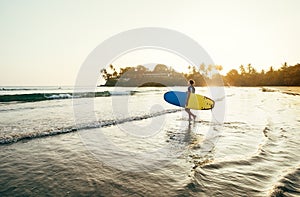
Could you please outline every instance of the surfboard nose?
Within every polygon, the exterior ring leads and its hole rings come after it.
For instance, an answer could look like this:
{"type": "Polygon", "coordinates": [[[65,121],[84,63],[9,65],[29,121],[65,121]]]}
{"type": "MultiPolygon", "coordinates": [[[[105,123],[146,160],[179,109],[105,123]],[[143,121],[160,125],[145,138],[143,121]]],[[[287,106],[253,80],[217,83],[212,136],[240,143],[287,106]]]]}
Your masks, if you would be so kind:
{"type": "Polygon", "coordinates": [[[184,107],[185,105],[186,93],[181,92],[177,91],[169,91],[164,94],[164,100],[169,103],[177,106],[184,107]]]}

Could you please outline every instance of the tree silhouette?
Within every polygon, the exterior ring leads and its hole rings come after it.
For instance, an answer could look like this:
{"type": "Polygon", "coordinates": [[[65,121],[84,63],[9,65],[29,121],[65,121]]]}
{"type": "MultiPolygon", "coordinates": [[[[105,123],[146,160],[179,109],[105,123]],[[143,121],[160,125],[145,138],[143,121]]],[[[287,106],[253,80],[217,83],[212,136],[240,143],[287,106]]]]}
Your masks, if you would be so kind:
{"type": "Polygon", "coordinates": [[[168,71],[168,67],[166,65],[162,64],[157,64],[154,69],[153,72],[164,72],[168,71]]]}
{"type": "Polygon", "coordinates": [[[113,65],[109,65],[108,69],[104,69],[100,70],[101,75],[107,81],[106,85],[114,85],[123,76],[129,81],[125,85],[133,86],[136,84],[140,84],[144,81],[154,81],[147,84],[157,86],[156,81],[162,81],[168,85],[184,85],[180,79],[184,76],[187,80],[193,78],[198,86],[216,85],[222,85],[223,82],[218,79],[222,78],[225,84],[232,86],[300,86],[300,63],[290,67],[285,61],[279,70],[275,70],[272,65],[268,71],[263,70],[259,72],[249,63],[246,68],[242,65],[239,67],[239,71],[235,69],[230,70],[225,76],[221,76],[218,71],[220,71],[224,68],[220,65],[209,65],[207,66],[203,64],[199,65],[199,69],[194,66],[188,66],[189,70],[189,73],[177,73],[174,69],[163,64],[157,64],[153,71],[149,71],[145,66],[139,65],[135,67],[130,67],[120,68],[119,73],[113,65]]]}
{"type": "Polygon", "coordinates": [[[300,84],[300,64],[296,64],[295,66],[290,66],[285,62],[280,69],[276,70],[275,71],[272,65],[266,73],[263,69],[259,74],[256,70],[256,69],[251,66],[251,64],[248,64],[247,69],[247,73],[245,70],[242,64],[240,67],[240,73],[238,73],[238,71],[234,69],[228,72],[226,76],[224,77],[224,81],[228,84],[236,86],[299,86],[300,84]]]}

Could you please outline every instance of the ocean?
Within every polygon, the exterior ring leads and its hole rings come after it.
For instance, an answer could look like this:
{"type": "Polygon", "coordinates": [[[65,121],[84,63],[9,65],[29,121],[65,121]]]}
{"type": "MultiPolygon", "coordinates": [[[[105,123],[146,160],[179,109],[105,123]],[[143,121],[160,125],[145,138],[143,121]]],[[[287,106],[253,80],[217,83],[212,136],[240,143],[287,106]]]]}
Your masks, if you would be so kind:
{"type": "MultiPolygon", "coordinates": [[[[224,91],[224,97],[215,98],[217,108],[219,102],[224,104],[224,116],[220,121],[211,110],[193,111],[197,116],[196,121],[189,121],[187,114],[183,109],[166,103],[163,98],[165,92],[171,90],[186,91],[186,87],[148,87],[132,88],[98,87],[92,92],[81,91],[74,93],[73,87],[0,87],[0,196],[300,196],[300,105],[299,94],[284,91],[280,88],[238,87],[218,87],[213,91],[224,91]]],[[[211,97],[211,87],[196,87],[196,93],[211,97]]]]}

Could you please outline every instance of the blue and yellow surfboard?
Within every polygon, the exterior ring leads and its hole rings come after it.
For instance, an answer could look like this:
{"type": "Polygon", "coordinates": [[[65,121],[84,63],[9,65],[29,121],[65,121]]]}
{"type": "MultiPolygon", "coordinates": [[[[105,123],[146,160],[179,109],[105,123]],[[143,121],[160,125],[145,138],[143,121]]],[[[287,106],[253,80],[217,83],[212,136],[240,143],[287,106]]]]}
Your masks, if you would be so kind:
{"type": "MultiPolygon", "coordinates": [[[[213,108],[215,102],[211,99],[205,96],[200,95],[198,94],[190,93],[190,95],[187,107],[186,108],[198,110],[208,110],[213,108]]],[[[164,100],[167,102],[176,106],[183,107],[185,107],[187,97],[188,93],[187,92],[173,91],[169,91],[164,94],[164,100]]]]}

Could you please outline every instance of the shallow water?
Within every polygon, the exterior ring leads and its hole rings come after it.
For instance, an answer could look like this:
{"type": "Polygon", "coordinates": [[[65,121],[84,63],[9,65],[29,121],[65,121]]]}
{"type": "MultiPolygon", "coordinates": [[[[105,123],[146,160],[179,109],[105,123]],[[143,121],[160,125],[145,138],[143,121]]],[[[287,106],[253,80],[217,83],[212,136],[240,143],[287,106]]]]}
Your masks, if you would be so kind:
{"type": "MultiPolygon", "coordinates": [[[[178,196],[300,196],[300,139],[299,135],[300,121],[300,107],[299,96],[284,94],[279,91],[273,92],[262,92],[260,88],[225,88],[225,97],[216,98],[216,103],[226,101],[226,107],[224,121],[216,121],[211,111],[194,111],[198,116],[196,121],[189,122],[184,111],[163,101],[163,93],[169,89],[185,90],[185,88],[176,87],[172,88],[141,88],[131,89],[97,88],[97,92],[109,91],[113,95],[102,97],[53,99],[36,102],[10,102],[0,103],[0,159],[0,196],[38,196],[42,195],[61,196],[178,196]],[[93,102],[93,117],[89,116],[87,112],[90,102],[93,102]]],[[[0,94],[49,93],[71,94],[73,89],[67,88],[60,89],[36,87],[26,89],[2,90],[0,94]]],[[[197,88],[197,93],[212,97],[208,88],[197,88]]]]}

